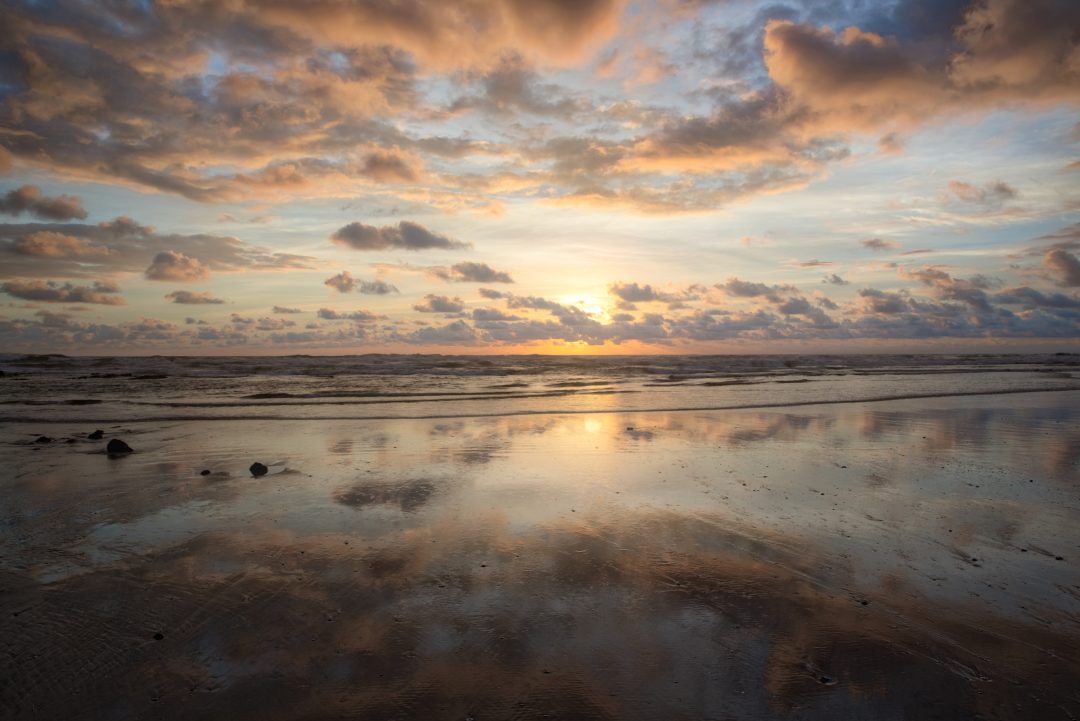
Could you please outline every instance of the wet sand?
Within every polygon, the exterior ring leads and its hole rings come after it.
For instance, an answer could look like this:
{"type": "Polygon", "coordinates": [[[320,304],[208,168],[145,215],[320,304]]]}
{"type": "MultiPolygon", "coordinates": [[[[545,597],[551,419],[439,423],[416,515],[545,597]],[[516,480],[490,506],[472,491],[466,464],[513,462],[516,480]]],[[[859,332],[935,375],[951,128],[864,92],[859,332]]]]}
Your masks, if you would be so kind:
{"type": "Polygon", "coordinates": [[[959,719],[1068,719],[1080,714],[1080,391],[711,412],[606,413],[392,421],[238,421],[125,423],[92,442],[84,425],[4,425],[0,457],[0,638],[4,639],[0,716],[15,719],[959,719]],[[137,452],[117,459],[101,453],[106,439],[119,436],[137,452]],[[254,479],[246,469],[255,460],[271,466],[269,475],[254,479]]]}

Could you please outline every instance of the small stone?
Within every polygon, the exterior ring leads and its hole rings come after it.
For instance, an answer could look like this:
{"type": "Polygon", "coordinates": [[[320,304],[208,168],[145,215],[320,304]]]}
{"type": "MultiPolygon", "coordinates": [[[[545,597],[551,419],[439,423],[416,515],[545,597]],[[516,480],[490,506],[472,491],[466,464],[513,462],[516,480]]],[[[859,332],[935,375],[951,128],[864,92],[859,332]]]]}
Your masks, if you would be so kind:
{"type": "Polygon", "coordinates": [[[35,443],[43,444],[47,443],[51,443],[53,439],[50,437],[42,435],[38,437],[35,441],[35,443]]]}
{"type": "Polygon", "coordinates": [[[133,452],[133,450],[130,446],[120,439],[114,438],[109,441],[106,447],[107,453],[112,456],[127,454],[133,452]]]}
{"type": "Polygon", "coordinates": [[[104,431],[99,429],[91,433],[86,437],[91,440],[98,440],[102,439],[104,435],[104,431]]]}
{"type": "Polygon", "coordinates": [[[201,476],[206,476],[210,475],[211,471],[208,469],[203,469],[200,473],[201,476]]]}
{"type": "Polygon", "coordinates": [[[259,477],[267,474],[269,470],[267,466],[259,462],[254,462],[249,468],[249,470],[254,477],[259,477]]]}
{"type": "Polygon", "coordinates": [[[153,639],[159,641],[164,639],[164,635],[160,632],[158,632],[153,635],[153,639]]]}

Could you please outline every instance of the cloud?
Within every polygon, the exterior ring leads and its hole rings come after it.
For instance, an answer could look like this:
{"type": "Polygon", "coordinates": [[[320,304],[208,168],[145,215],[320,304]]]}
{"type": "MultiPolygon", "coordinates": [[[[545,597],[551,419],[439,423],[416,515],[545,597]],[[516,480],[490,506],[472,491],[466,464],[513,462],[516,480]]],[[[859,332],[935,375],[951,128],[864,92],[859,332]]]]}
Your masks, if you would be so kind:
{"type": "Polygon", "coordinates": [[[357,222],[351,223],[334,232],[331,238],[336,244],[354,249],[367,251],[376,250],[399,249],[416,251],[435,248],[446,249],[463,249],[470,248],[471,244],[454,240],[433,232],[418,224],[410,221],[400,221],[396,226],[390,225],[378,228],[357,222]]]}
{"type": "Polygon", "coordinates": [[[1028,308],[1045,308],[1080,309],[1080,297],[1074,295],[1070,296],[1060,293],[1045,294],[1027,286],[1006,289],[995,295],[992,299],[998,303],[1016,305],[1022,305],[1028,308]]]}
{"type": "Polygon", "coordinates": [[[706,290],[703,286],[695,285],[673,292],[662,291],[648,284],[642,285],[635,282],[629,283],[619,281],[608,285],[608,293],[619,299],[618,306],[624,310],[634,310],[634,303],[657,302],[664,302],[669,304],[669,308],[680,308],[685,307],[685,301],[699,300],[701,293],[706,290]]]}
{"type": "Polygon", "coordinates": [[[907,312],[910,308],[908,295],[871,288],[859,289],[858,294],[862,302],[862,307],[865,312],[890,315],[907,312]]]}
{"type": "Polygon", "coordinates": [[[165,299],[173,303],[191,305],[214,304],[225,304],[224,300],[214,297],[208,292],[195,292],[184,290],[178,290],[165,295],[165,299]]]}
{"type": "Polygon", "coordinates": [[[286,307],[274,305],[271,311],[275,314],[298,314],[303,312],[301,309],[297,308],[286,307]]]}
{"type": "Polygon", "coordinates": [[[452,298],[431,294],[424,296],[424,302],[412,306],[415,311],[426,313],[456,313],[460,312],[464,309],[464,305],[461,299],[457,297],[452,298]]]}
{"type": "Polygon", "coordinates": [[[826,276],[822,281],[824,283],[841,286],[850,284],[849,282],[840,276],[834,273],[826,276]]]}
{"type": "Polygon", "coordinates": [[[12,246],[14,251],[23,255],[44,258],[74,258],[83,259],[104,258],[110,255],[110,249],[104,246],[95,244],[83,238],[52,231],[37,231],[17,239],[12,246]]]}
{"type": "Polygon", "coordinates": [[[774,303],[782,303],[784,300],[781,294],[795,291],[794,286],[772,286],[760,283],[744,281],[736,277],[730,277],[722,284],[715,284],[715,288],[732,297],[749,298],[763,297],[774,303]]]}
{"type": "Polygon", "coordinates": [[[984,290],[994,285],[994,281],[979,274],[967,279],[954,278],[948,273],[932,266],[924,266],[920,268],[899,268],[898,272],[901,277],[919,282],[934,289],[934,297],[941,299],[960,301],[969,305],[974,311],[988,313],[993,309],[984,290]]]}
{"type": "Polygon", "coordinates": [[[352,275],[347,271],[343,271],[323,281],[325,285],[334,289],[341,293],[347,293],[354,289],[356,282],[352,275]]]}
{"type": "Polygon", "coordinates": [[[1008,200],[1018,197],[1019,193],[1015,188],[1002,181],[988,183],[980,187],[961,181],[950,181],[947,186],[949,195],[962,202],[986,205],[996,205],[1008,200]]]}
{"type": "Polygon", "coordinates": [[[838,128],[870,130],[912,125],[935,115],[969,113],[1008,103],[1055,103],[1080,97],[1080,72],[1075,63],[1075,31],[1080,25],[1080,12],[1074,4],[1055,0],[986,0],[971,5],[956,27],[946,52],[939,52],[934,43],[914,42],[849,27],[840,32],[779,19],[767,23],[764,40],[765,62],[771,79],[795,102],[812,113],[809,127],[818,132],[838,128]]]}
{"type": "Polygon", "coordinates": [[[402,338],[405,342],[427,345],[474,345],[478,340],[476,332],[469,324],[462,320],[457,320],[445,326],[421,328],[402,338]]]}
{"type": "Polygon", "coordinates": [[[497,299],[501,299],[505,297],[505,294],[501,291],[485,288],[479,288],[478,293],[484,298],[493,300],[497,299]]]}
{"type": "Polygon", "coordinates": [[[317,315],[320,319],[329,320],[347,320],[359,322],[372,322],[378,319],[378,316],[367,311],[361,310],[346,312],[341,312],[327,308],[321,308],[317,311],[317,315]]]}
{"type": "Polygon", "coordinates": [[[357,292],[369,295],[385,295],[399,292],[397,287],[382,280],[378,280],[368,281],[360,280],[358,285],[357,292]]]}
{"type": "Polygon", "coordinates": [[[878,148],[880,152],[886,155],[898,155],[904,152],[905,148],[903,140],[897,132],[891,132],[882,136],[878,142],[878,148]]]}
{"type": "Polygon", "coordinates": [[[209,277],[209,269],[197,259],[190,257],[178,252],[169,250],[158,253],[143,274],[149,280],[163,281],[194,282],[204,280],[209,277]]]}
{"type": "MultiPolygon", "coordinates": [[[[626,35],[611,45],[627,4],[622,0],[501,0],[461,3],[327,1],[300,5],[276,2],[170,3],[143,14],[122,8],[20,3],[6,9],[13,30],[7,59],[14,79],[5,98],[6,133],[0,139],[0,168],[12,157],[30,171],[171,193],[204,203],[350,197],[420,210],[493,212],[514,200],[624,208],[650,213],[711,211],[741,198],[803,187],[849,153],[848,145],[858,132],[872,133],[885,152],[895,152],[900,134],[926,120],[1005,107],[1054,107],[1073,102],[1080,95],[1075,58],[1077,11],[1061,0],[986,0],[962,13],[956,2],[767,4],[736,27],[719,27],[711,11],[687,29],[688,16],[654,22],[647,7],[632,11],[626,35]],[[549,81],[551,72],[606,51],[609,69],[623,68],[622,87],[570,89],[549,81]],[[633,83],[657,81],[690,78],[693,90],[661,107],[628,94],[633,83]],[[472,108],[503,114],[512,122],[461,127],[456,138],[437,134],[449,114],[472,108]],[[566,119],[588,115],[590,122],[566,138],[566,119]],[[869,29],[842,27],[863,20],[869,29]],[[692,81],[705,64],[704,82],[692,81]]],[[[580,84],[581,65],[559,79],[580,84]]]]}
{"type": "Polygon", "coordinates": [[[75,219],[85,219],[88,215],[81,203],[81,199],[74,196],[63,195],[56,197],[45,197],[37,186],[25,185],[17,189],[10,191],[0,198],[0,213],[15,215],[26,213],[48,220],[63,221],[75,219]]]}
{"type": "Polygon", "coordinates": [[[77,286],[70,283],[59,283],[52,281],[42,281],[38,280],[24,281],[14,280],[0,284],[0,291],[22,300],[56,303],[85,303],[107,305],[125,305],[125,300],[117,294],[121,291],[114,283],[103,281],[94,282],[92,286],[77,286]]]}
{"type": "Polygon", "coordinates": [[[899,244],[894,241],[875,237],[861,240],[860,243],[863,247],[873,250],[878,251],[894,250],[899,248],[899,244]]]}
{"type": "Polygon", "coordinates": [[[366,281],[354,278],[347,270],[342,272],[324,281],[324,285],[333,288],[339,292],[344,293],[355,291],[362,294],[373,295],[385,295],[399,292],[397,288],[393,285],[381,280],[366,281]]]}
{"type": "Polygon", "coordinates": [[[0,224],[0,277],[74,278],[99,277],[106,274],[144,272],[160,253],[177,252],[196,260],[210,271],[233,272],[244,270],[267,271],[309,269],[317,262],[313,257],[272,251],[246,243],[235,237],[204,234],[162,234],[123,215],[110,221],[94,224],[52,223],[0,224]]]}
{"type": "Polygon", "coordinates": [[[485,263],[473,262],[460,262],[447,269],[434,269],[430,271],[437,277],[450,282],[504,283],[514,283],[512,277],[506,272],[493,269],[485,263]]]}
{"type": "Polygon", "coordinates": [[[616,282],[609,285],[608,292],[622,300],[632,303],[669,300],[669,296],[656,290],[649,284],[642,286],[635,282],[631,283],[616,282]]]}
{"type": "Polygon", "coordinates": [[[561,116],[568,119],[586,107],[584,103],[569,96],[565,89],[553,84],[540,83],[538,74],[529,69],[519,57],[506,57],[500,66],[480,77],[480,93],[458,97],[448,109],[451,113],[469,110],[481,110],[489,113],[506,114],[518,111],[545,116],[561,116]]]}
{"type": "Polygon", "coordinates": [[[523,320],[521,317],[505,313],[497,309],[489,308],[477,308],[472,311],[472,319],[476,322],[480,323],[497,322],[518,321],[523,320]]]}
{"type": "Polygon", "coordinates": [[[420,179],[422,172],[420,168],[420,163],[417,159],[405,156],[399,152],[375,151],[367,155],[363,160],[362,171],[365,175],[384,183],[413,183],[420,179]]]}
{"type": "Polygon", "coordinates": [[[813,259],[808,261],[802,261],[795,264],[799,267],[804,268],[820,267],[825,266],[831,265],[834,263],[831,261],[822,261],[817,259],[813,259]]]}
{"type": "Polygon", "coordinates": [[[1063,287],[1080,287],[1080,259],[1075,255],[1061,248],[1056,248],[1047,252],[1042,261],[1042,265],[1050,275],[1056,284],[1063,287]]]}

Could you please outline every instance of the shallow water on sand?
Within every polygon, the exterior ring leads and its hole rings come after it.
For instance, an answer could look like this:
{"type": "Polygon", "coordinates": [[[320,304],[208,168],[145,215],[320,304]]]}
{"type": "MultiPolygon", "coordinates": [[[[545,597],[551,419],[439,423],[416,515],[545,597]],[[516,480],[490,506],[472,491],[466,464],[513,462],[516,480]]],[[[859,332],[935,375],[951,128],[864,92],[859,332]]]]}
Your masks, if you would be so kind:
{"type": "Polygon", "coordinates": [[[370,420],[120,421],[104,428],[106,440],[90,441],[81,422],[4,425],[0,466],[9,470],[0,488],[0,638],[6,639],[0,715],[13,718],[710,719],[1062,719],[1080,716],[1080,573],[1080,391],[1066,391],[749,410],[516,415],[474,418],[370,420]],[[113,436],[123,437],[137,452],[109,459],[101,448],[113,436]],[[246,470],[256,459],[270,466],[269,475],[254,479],[246,470]]]}

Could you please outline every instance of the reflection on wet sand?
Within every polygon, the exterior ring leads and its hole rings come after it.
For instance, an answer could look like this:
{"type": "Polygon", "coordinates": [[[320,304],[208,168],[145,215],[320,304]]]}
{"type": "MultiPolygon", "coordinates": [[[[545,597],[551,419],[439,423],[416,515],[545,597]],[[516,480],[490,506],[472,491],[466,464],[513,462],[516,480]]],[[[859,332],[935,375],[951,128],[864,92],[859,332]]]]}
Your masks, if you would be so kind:
{"type": "Polygon", "coordinates": [[[138,454],[113,461],[78,444],[35,451],[12,442],[0,461],[19,472],[0,488],[0,637],[6,638],[7,670],[0,688],[0,709],[10,718],[434,718],[687,719],[1070,718],[1079,715],[1080,580],[1074,568],[1080,542],[1075,493],[1080,424],[1077,398],[1041,396],[875,404],[766,412],[611,414],[414,421],[209,424],[130,428],[138,454]],[[272,464],[272,474],[256,480],[243,471],[257,457],[272,464]]]}

